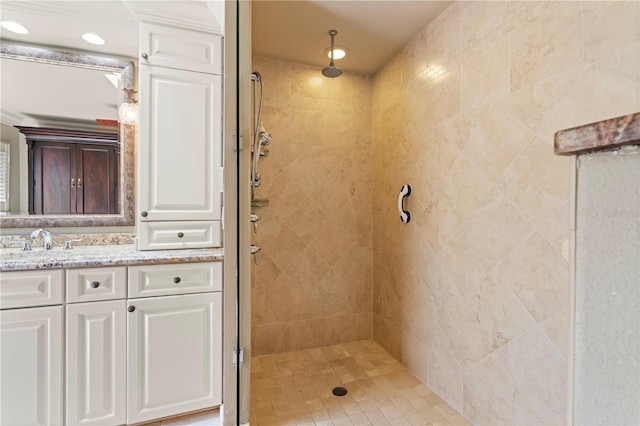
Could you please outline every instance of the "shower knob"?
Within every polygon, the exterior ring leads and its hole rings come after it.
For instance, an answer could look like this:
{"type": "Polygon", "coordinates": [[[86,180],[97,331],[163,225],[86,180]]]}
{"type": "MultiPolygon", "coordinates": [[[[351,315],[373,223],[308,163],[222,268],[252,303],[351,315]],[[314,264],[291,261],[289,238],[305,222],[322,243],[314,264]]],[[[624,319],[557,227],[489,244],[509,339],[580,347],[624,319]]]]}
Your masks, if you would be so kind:
{"type": "Polygon", "coordinates": [[[261,221],[261,216],[252,213],[251,216],[251,222],[253,223],[254,233],[257,233],[257,223],[260,219],[261,221]]]}

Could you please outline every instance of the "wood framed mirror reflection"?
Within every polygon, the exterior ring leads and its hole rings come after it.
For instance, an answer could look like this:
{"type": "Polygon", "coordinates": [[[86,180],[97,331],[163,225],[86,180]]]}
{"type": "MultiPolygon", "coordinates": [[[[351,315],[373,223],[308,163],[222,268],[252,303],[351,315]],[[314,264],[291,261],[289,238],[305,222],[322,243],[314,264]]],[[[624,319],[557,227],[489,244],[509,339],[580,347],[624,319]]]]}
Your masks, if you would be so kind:
{"type": "MultiPolygon", "coordinates": [[[[18,209],[0,214],[0,227],[5,228],[132,226],[135,224],[135,150],[137,129],[135,125],[122,124],[115,120],[102,120],[97,116],[93,124],[75,117],[57,117],[54,112],[53,116],[37,117],[38,127],[81,130],[87,130],[93,125],[95,131],[116,133],[119,146],[119,157],[117,161],[116,184],[117,192],[115,197],[119,203],[115,208],[116,214],[31,214],[24,199],[30,185],[21,184],[19,194],[23,198],[18,209]]],[[[22,61],[51,70],[61,66],[67,69],[83,70],[102,73],[118,89],[110,106],[116,109],[127,97],[127,90],[135,90],[135,64],[131,61],[85,52],[71,52],[53,49],[46,47],[13,43],[2,41],[0,45],[0,61],[22,61]]],[[[12,123],[17,132],[19,125],[25,125],[23,116],[6,108],[2,101],[2,128],[7,129],[7,123],[12,123]]],[[[66,103],[72,92],[90,100],[93,91],[78,87],[61,89],[67,91],[66,103]]],[[[51,78],[51,71],[42,78],[46,88],[59,83],[51,78]]],[[[26,141],[23,134],[19,142],[26,145],[22,147],[22,157],[27,156],[26,141]]],[[[26,172],[20,172],[20,181],[28,180],[26,172]]],[[[2,74],[2,91],[9,83],[2,74]]],[[[21,164],[28,164],[24,157],[21,164]]],[[[0,139],[7,139],[0,134],[0,139]]],[[[46,92],[41,96],[49,96],[46,92]]],[[[82,109],[83,105],[76,105],[82,109]]]]}

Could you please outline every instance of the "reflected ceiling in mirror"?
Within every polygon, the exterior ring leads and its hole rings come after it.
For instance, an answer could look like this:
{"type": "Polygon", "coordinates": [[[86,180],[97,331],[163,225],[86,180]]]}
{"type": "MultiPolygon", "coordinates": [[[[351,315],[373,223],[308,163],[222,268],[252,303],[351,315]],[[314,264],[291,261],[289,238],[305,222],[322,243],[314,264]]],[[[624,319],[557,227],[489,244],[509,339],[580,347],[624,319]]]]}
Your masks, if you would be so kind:
{"type": "MultiPolygon", "coordinates": [[[[133,62],[110,57],[99,54],[75,53],[29,45],[23,45],[3,42],[0,46],[0,56],[3,62],[15,67],[12,71],[18,70],[26,64],[41,68],[43,74],[36,74],[36,82],[32,83],[36,90],[9,88],[11,84],[2,72],[3,101],[1,105],[3,126],[12,121],[16,124],[49,127],[56,123],[54,127],[86,129],[96,126],[96,118],[117,123],[117,106],[122,101],[124,93],[121,89],[135,89],[135,74],[133,62]],[[43,92],[42,96],[50,101],[54,87],[61,88],[68,95],[64,99],[72,112],[65,114],[60,107],[53,110],[30,108],[19,99],[5,103],[4,94],[12,91],[43,92]],[[74,74],[79,72],[88,74],[101,89],[94,90],[79,85],[85,78],[74,74]],[[88,108],[85,100],[92,100],[99,91],[114,94],[106,100],[97,100],[94,107],[88,108]],[[107,75],[112,77],[120,87],[116,90],[107,75]],[[72,87],[61,87],[64,80],[71,82],[72,87]]],[[[134,198],[135,186],[134,151],[136,132],[135,126],[120,124],[120,164],[119,183],[120,215],[54,215],[26,216],[6,215],[0,216],[0,225],[4,228],[122,226],[130,226],[134,224],[134,198]]],[[[25,174],[21,172],[20,180],[24,179],[25,174]]]]}

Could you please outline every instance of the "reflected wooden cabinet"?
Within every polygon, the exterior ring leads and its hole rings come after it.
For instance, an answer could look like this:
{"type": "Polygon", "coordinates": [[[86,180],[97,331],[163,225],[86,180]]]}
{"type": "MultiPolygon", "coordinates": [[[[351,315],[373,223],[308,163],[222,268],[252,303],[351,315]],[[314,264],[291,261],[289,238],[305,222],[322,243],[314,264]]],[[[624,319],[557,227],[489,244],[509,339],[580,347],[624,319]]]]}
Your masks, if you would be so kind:
{"type": "Polygon", "coordinates": [[[119,141],[117,133],[79,131],[59,129],[24,127],[17,127],[25,135],[28,145],[29,183],[29,214],[118,214],[118,204],[119,141]]]}

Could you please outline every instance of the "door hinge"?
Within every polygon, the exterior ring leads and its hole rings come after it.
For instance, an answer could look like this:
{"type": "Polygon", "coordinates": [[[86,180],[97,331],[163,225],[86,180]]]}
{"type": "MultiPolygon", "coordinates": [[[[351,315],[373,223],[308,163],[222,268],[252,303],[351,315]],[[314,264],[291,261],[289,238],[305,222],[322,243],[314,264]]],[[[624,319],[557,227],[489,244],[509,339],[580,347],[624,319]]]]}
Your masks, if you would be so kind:
{"type": "Polygon", "coordinates": [[[244,351],[244,347],[240,347],[239,352],[237,348],[234,349],[233,356],[233,367],[237,369],[238,363],[238,352],[239,354],[239,366],[243,366],[244,351]]]}

